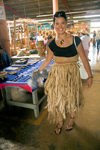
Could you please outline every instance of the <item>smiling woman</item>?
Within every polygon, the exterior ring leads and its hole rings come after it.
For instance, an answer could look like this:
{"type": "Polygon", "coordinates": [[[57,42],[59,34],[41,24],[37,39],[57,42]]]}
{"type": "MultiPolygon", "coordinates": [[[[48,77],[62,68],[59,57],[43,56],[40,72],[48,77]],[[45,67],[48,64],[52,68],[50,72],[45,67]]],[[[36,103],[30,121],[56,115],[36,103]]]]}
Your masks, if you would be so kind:
{"type": "Polygon", "coordinates": [[[67,16],[66,18],[65,12],[61,11],[55,13],[53,20],[54,26],[54,28],[56,32],[56,38],[55,38],[49,43],[48,48],[48,54],[46,59],[44,63],[40,66],[39,71],[43,70],[51,61],[52,59],[56,60],[49,72],[49,74],[45,84],[45,93],[47,96],[47,102],[48,118],[50,122],[58,124],[55,130],[55,132],[57,135],[61,133],[62,128],[65,118],[66,120],[67,114],[69,114],[70,118],[69,122],[65,129],[66,130],[71,130],[73,127],[74,122],[75,114],[79,108],[81,97],[81,88],[82,86],[80,76],[79,67],[77,62],[78,60],[78,55],[80,55],[86,70],[88,74],[88,78],[87,83],[88,87],[91,87],[92,83],[92,75],[90,67],[87,59],[84,52],[81,41],[79,37],[74,37],[66,32],[67,20],[67,16]]]}

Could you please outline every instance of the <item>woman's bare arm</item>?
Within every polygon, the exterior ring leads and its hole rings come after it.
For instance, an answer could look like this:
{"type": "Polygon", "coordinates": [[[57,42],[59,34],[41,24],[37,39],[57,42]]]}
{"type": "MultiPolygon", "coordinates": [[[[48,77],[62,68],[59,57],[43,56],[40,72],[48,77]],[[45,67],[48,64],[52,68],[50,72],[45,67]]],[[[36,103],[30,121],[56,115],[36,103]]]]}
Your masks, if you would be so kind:
{"type": "Polygon", "coordinates": [[[38,70],[41,71],[46,67],[47,67],[53,58],[53,53],[48,46],[47,49],[48,53],[46,59],[43,63],[38,70]]]}

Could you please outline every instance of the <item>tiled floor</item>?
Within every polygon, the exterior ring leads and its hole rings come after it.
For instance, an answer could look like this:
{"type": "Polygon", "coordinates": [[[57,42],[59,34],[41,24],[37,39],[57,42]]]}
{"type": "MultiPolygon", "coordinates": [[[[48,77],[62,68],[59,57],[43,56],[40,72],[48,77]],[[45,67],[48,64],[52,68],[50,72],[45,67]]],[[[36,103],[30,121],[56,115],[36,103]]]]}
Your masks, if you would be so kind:
{"type": "Polygon", "coordinates": [[[48,123],[47,118],[47,114],[46,110],[42,111],[40,116],[36,121],[33,116],[33,112],[31,110],[27,110],[23,108],[13,108],[11,107],[9,112],[8,113],[7,108],[3,109],[0,113],[0,150],[95,150],[100,150],[100,56],[97,56],[96,52],[96,48],[94,48],[91,46],[89,54],[89,58],[91,59],[90,63],[93,71],[93,86],[90,88],[87,87],[86,82],[83,82],[84,103],[84,107],[82,107],[77,115],[75,122],[75,126],[73,130],[69,132],[65,132],[64,127],[62,132],[59,136],[55,135],[54,131],[55,127],[49,124],[48,123]],[[7,149],[7,145],[9,148],[7,149]]]}

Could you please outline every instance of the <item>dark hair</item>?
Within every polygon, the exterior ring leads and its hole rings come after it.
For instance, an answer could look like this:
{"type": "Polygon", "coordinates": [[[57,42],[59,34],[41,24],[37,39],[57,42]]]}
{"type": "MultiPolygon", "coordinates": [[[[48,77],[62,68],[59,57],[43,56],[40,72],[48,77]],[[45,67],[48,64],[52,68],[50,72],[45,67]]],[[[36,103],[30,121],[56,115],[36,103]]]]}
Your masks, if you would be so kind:
{"type": "Polygon", "coordinates": [[[83,35],[87,35],[85,33],[81,33],[83,35]]]}
{"type": "Polygon", "coordinates": [[[50,34],[47,38],[48,40],[53,38],[52,37],[50,34]]]}
{"type": "Polygon", "coordinates": [[[53,22],[55,22],[55,19],[59,17],[63,17],[67,22],[67,17],[64,11],[59,11],[55,13],[53,18],[53,22]]]}
{"type": "Polygon", "coordinates": [[[1,45],[0,44],[0,49],[3,49],[1,45]]]}

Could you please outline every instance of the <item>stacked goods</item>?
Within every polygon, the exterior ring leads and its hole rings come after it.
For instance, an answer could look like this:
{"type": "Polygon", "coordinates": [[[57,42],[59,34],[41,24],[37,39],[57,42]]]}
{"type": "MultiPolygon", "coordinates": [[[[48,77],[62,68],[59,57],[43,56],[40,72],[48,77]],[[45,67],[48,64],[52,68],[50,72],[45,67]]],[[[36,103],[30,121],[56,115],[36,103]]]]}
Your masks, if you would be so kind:
{"type": "MultiPolygon", "coordinates": [[[[9,26],[10,43],[11,55],[16,55],[16,52],[17,54],[19,50],[25,48],[26,50],[26,51],[31,49],[36,50],[36,43],[35,38],[34,38],[30,40],[31,37],[35,37],[37,33],[37,27],[39,24],[38,22],[32,19],[21,19],[23,18],[16,20],[16,23],[14,19],[14,21],[7,21],[7,22],[9,26]],[[14,25],[15,22],[15,27],[14,25]]],[[[29,56],[29,53],[28,54],[29,56]]]]}
{"type": "MultiPolygon", "coordinates": [[[[17,50],[16,52],[13,48],[10,49],[11,52],[11,56],[15,56],[17,54],[17,50]]],[[[19,52],[19,49],[18,50],[19,52]]]]}
{"type": "Polygon", "coordinates": [[[7,72],[4,71],[0,71],[0,82],[4,82],[7,78],[7,72]]]}
{"type": "Polygon", "coordinates": [[[56,35],[55,31],[51,30],[47,30],[49,29],[45,30],[39,30],[39,34],[46,38],[50,35],[50,37],[51,35],[54,39],[56,35]]]}
{"type": "Polygon", "coordinates": [[[45,49],[44,42],[45,41],[38,41],[38,47],[37,45],[38,54],[39,56],[44,57],[45,57],[45,52],[44,47],[45,49]]]}
{"type": "Polygon", "coordinates": [[[71,33],[71,34],[84,33],[87,31],[89,34],[89,31],[90,33],[89,28],[87,23],[76,23],[72,25],[70,23],[67,27],[67,32],[71,33]]]}

